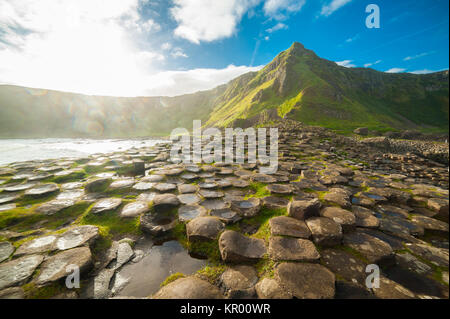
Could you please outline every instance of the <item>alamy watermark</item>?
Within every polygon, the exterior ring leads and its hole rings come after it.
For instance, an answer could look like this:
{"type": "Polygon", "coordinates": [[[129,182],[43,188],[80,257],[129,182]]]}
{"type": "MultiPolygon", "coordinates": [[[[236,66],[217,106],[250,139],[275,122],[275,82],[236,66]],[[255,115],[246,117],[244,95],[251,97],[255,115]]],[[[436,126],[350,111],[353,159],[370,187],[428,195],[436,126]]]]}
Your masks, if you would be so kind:
{"type": "Polygon", "coordinates": [[[209,164],[213,163],[224,163],[228,164],[237,163],[242,164],[246,162],[253,164],[260,164],[259,169],[260,173],[269,174],[274,174],[278,168],[278,128],[249,128],[245,129],[239,128],[224,128],[225,135],[223,138],[221,129],[215,128],[207,128],[202,131],[201,120],[194,120],[192,134],[185,128],[177,128],[173,130],[170,137],[173,143],[170,154],[171,159],[173,163],[196,164],[205,163],[209,164]],[[267,140],[269,134],[269,144],[267,140]]]}

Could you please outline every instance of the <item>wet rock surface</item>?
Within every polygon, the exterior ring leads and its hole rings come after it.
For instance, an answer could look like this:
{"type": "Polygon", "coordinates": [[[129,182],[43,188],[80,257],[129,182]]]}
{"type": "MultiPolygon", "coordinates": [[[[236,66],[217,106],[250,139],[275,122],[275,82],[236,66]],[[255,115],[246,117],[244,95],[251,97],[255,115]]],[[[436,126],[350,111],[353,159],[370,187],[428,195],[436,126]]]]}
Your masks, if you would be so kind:
{"type": "MultiPolygon", "coordinates": [[[[159,298],[448,298],[448,195],[448,167],[422,155],[423,151],[414,151],[391,138],[357,138],[340,136],[324,129],[306,126],[286,120],[279,125],[279,164],[276,174],[262,174],[260,163],[174,164],[170,158],[170,143],[86,157],[14,163],[0,168],[0,298],[33,298],[27,284],[38,285],[36,289],[45,289],[47,285],[58,286],[56,298],[123,298],[122,290],[131,297],[152,295],[159,298]],[[162,250],[135,247],[135,242],[148,241],[157,248],[173,242],[178,245],[173,263],[196,265],[183,275],[161,271],[162,250]],[[75,293],[63,287],[63,269],[70,264],[80,265],[82,288],[75,293]],[[367,264],[376,264],[382,268],[380,288],[366,288],[367,264]],[[140,262],[152,260],[152,271],[163,277],[173,275],[159,290],[162,279],[139,275],[140,262]],[[136,290],[148,281],[153,288],[150,293],[141,294],[136,290]],[[195,272],[210,262],[214,260],[214,267],[195,272]]],[[[364,137],[365,129],[357,132],[364,137]]]]}

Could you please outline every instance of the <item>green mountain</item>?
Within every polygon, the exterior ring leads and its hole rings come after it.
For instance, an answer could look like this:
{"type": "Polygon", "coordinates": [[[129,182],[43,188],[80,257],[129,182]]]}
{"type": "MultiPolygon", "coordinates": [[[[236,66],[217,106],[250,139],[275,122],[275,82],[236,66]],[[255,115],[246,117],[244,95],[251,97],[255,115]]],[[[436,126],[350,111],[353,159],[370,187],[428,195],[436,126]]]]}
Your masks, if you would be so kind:
{"type": "Polygon", "coordinates": [[[391,74],[363,68],[346,68],[319,57],[312,51],[304,48],[300,43],[295,43],[287,50],[282,52],[269,64],[258,72],[247,73],[215,89],[174,97],[144,97],[128,98],[93,96],[12,86],[0,86],[0,137],[72,137],[76,136],[113,137],[143,136],[167,134],[175,127],[192,128],[192,120],[199,119],[208,126],[246,126],[262,124],[285,118],[346,132],[362,126],[379,131],[413,129],[428,131],[448,131],[449,113],[449,82],[448,71],[419,75],[405,73],[391,74]]]}

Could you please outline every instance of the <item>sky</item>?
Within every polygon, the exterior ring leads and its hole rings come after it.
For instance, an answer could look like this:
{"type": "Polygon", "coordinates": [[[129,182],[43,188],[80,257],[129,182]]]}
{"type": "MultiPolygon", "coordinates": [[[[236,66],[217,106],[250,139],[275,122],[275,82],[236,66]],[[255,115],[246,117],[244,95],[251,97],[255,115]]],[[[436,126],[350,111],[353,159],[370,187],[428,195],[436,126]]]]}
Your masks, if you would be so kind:
{"type": "Polygon", "coordinates": [[[282,51],[290,47],[295,40],[321,57],[346,67],[363,67],[391,73],[405,72],[423,74],[448,69],[449,53],[449,1],[443,0],[191,0],[0,0],[0,83],[96,95],[129,96],[179,95],[213,88],[247,72],[260,70],[282,51]],[[377,4],[380,14],[380,28],[368,28],[365,21],[372,12],[366,13],[368,4],[377,4]]]}

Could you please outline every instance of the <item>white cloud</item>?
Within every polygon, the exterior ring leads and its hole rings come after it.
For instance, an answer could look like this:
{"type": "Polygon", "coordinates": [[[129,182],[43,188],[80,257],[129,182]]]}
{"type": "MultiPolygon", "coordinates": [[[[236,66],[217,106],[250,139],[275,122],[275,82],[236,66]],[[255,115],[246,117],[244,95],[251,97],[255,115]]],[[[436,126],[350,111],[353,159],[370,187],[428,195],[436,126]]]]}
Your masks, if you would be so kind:
{"type": "Polygon", "coordinates": [[[263,8],[266,15],[281,19],[285,18],[284,12],[291,13],[300,11],[306,2],[306,0],[266,0],[263,8]]]}
{"type": "Polygon", "coordinates": [[[350,68],[357,66],[351,63],[354,61],[350,60],[345,60],[343,61],[335,62],[337,65],[349,68],[350,68]]]}
{"type": "Polygon", "coordinates": [[[261,70],[262,66],[253,67],[229,65],[229,66],[223,69],[195,69],[184,71],[164,71],[148,77],[145,80],[148,85],[145,89],[146,95],[159,96],[172,96],[196,92],[197,91],[211,89],[219,85],[224,84],[237,77],[245,73],[261,70]]]}
{"type": "Polygon", "coordinates": [[[382,60],[377,60],[377,61],[370,63],[368,63],[364,64],[364,67],[367,68],[374,65],[378,64],[382,62],[382,60]]]}
{"type": "Polygon", "coordinates": [[[237,26],[241,19],[244,13],[257,4],[262,0],[223,0],[219,1],[201,0],[174,0],[175,6],[170,9],[171,14],[178,24],[173,33],[177,36],[186,39],[191,42],[198,44],[202,41],[210,42],[218,39],[230,37],[235,33],[237,26]]]}
{"type": "Polygon", "coordinates": [[[346,39],[345,43],[346,41],[346,43],[350,43],[358,39],[359,39],[360,35],[358,34],[354,36],[354,37],[346,39]]]}
{"type": "Polygon", "coordinates": [[[342,7],[347,4],[351,2],[353,0],[332,0],[331,2],[326,5],[323,6],[321,11],[321,15],[325,16],[329,16],[342,7]]]}
{"type": "Polygon", "coordinates": [[[432,51],[430,52],[426,52],[422,53],[412,56],[408,56],[403,59],[405,61],[407,61],[417,59],[431,54],[435,52],[432,51]]]}
{"type": "Polygon", "coordinates": [[[172,48],[172,44],[168,42],[166,42],[162,44],[161,49],[165,51],[168,50],[170,50],[172,48]]]}
{"type": "Polygon", "coordinates": [[[389,73],[400,73],[405,71],[407,69],[401,68],[392,68],[384,72],[389,73]]]}
{"type": "Polygon", "coordinates": [[[270,38],[269,36],[265,36],[264,38],[267,42],[270,38]]]}
{"type": "Polygon", "coordinates": [[[408,73],[417,74],[427,74],[437,72],[439,71],[430,70],[428,69],[424,69],[422,70],[418,70],[410,72],[408,73]]]}
{"type": "Polygon", "coordinates": [[[281,30],[288,29],[288,26],[286,24],[282,23],[277,23],[276,25],[271,28],[267,29],[266,32],[271,33],[281,30]]]}
{"type": "Polygon", "coordinates": [[[151,48],[142,49],[137,47],[138,39],[148,31],[155,32],[161,27],[153,20],[143,19],[138,12],[139,0],[76,0],[39,0],[1,0],[0,5],[0,24],[1,28],[0,39],[3,44],[0,48],[0,82],[4,83],[92,94],[117,95],[128,95],[139,94],[142,80],[159,69],[164,56],[151,48]]]}
{"type": "Polygon", "coordinates": [[[175,58],[182,57],[187,58],[188,56],[188,55],[184,53],[184,51],[180,48],[176,48],[171,52],[171,56],[175,58]]]}

